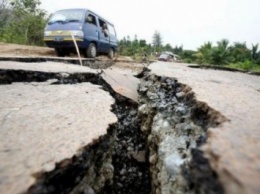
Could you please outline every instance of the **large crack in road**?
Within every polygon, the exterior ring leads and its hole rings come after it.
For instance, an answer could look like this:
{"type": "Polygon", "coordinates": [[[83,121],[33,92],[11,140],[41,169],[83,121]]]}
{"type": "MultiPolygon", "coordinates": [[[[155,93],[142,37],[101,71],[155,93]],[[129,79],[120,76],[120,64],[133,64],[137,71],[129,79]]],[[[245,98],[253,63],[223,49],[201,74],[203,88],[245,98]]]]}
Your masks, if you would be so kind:
{"type": "Polygon", "coordinates": [[[87,194],[96,193],[176,193],[220,193],[224,193],[223,188],[216,174],[211,168],[207,160],[198,148],[207,140],[207,128],[217,126],[226,121],[225,117],[202,102],[197,102],[190,87],[180,83],[175,79],[153,75],[146,71],[142,73],[143,77],[138,89],[139,95],[139,104],[115,92],[99,75],[91,73],[76,73],[68,74],[15,70],[0,70],[0,84],[11,84],[15,82],[44,82],[50,79],[55,79],[51,84],[59,85],[70,84],[76,84],[87,82],[102,86],[103,90],[108,91],[115,101],[111,111],[118,117],[118,122],[111,125],[107,130],[107,134],[96,139],[93,143],[82,148],[80,152],[69,159],[65,159],[56,164],[55,169],[48,172],[41,172],[35,173],[36,183],[23,193],[83,193],[87,194]]]}
{"type": "Polygon", "coordinates": [[[207,141],[207,129],[210,127],[215,127],[228,120],[218,112],[212,109],[202,102],[197,102],[190,87],[180,83],[176,79],[154,75],[147,72],[142,80],[138,90],[140,95],[139,106],[139,114],[142,119],[142,123],[141,127],[143,132],[149,134],[148,138],[150,169],[152,180],[152,187],[153,193],[210,193],[215,194],[224,192],[216,174],[211,168],[209,162],[204,158],[202,153],[198,148],[207,141]]]}
{"type": "Polygon", "coordinates": [[[63,57],[65,58],[57,57],[52,57],[48,56],[38,57],[40,56],[34,57],[26,57],[8,56],[10,57],[4,56],[0,56],[0,61],[5,61],[3,62],[10,61],[14,62],[13,61],[29,63],[34,63],[51,62],[49,61],[56,62],[62,62],[70,64],[75,64],[80,65],[87,66],[93,69],[104,69],[109,67],[113,65],[115,62],[110,60],[98,59],[82,58],[81,61],[77,58],[63,57]]]}

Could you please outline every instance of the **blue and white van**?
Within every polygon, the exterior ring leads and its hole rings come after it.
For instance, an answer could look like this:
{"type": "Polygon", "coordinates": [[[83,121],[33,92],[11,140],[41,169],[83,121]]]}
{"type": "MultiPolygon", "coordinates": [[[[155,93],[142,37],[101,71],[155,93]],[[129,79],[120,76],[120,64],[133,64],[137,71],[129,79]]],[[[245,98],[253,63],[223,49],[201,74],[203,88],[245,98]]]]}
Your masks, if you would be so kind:
{"type": "Polygon", "coordinates": [[[106,53],[112,59],[117,49],[117,41],[116,32],[113,24],[89,10],[85,9],[67,9],[58,11],[52,15],[46,26],[44,33],[44,41],[47,46],[55,49],[57,56],[61,56],[63,57],[73,52],[74,54],[76,51],[75,46],[73,42],[73,35],[79,49],[82,54],[87,57],[92,58],[96,57],[100,53],[106,53]]]}

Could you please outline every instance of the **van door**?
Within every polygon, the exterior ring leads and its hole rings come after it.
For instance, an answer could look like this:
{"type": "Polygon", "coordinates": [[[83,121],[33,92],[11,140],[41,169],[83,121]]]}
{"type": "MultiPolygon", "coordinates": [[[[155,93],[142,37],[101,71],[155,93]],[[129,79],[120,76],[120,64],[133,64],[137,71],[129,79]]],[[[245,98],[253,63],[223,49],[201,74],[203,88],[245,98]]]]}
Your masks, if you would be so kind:
{"type": "Polygon", "coordinates": [[[89,44],[89,43],[93,41],[98,43],[99,41],[99,34],[98,29],[97,20],[96,16],[92,15],[94,14],[88,13],[86,15],[84,26],[83,24],[84,37],[87,42],[87,47],[89,44]]]}
{"type": "Polygon", "coordinates": [[[106,22],[100,19],[98,19],[99,23],[99,36],[100,40],[99,38],[100,44],[99,51],[102,52],[108,53],[107,52],[109,51],[110,47],[110,40],[107,24],[106,22]]]}

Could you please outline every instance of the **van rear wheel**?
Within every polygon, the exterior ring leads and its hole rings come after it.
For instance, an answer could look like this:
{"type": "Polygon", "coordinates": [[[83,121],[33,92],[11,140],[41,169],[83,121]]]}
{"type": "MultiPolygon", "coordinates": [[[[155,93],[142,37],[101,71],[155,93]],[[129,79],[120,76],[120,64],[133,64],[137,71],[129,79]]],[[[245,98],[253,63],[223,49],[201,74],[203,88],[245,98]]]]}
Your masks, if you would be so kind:
{"type": "Polygon", "coordinates": [[[90,43],[86,53],[86,56],[89,58],[95,58],[97,56],[97,52],[96,45],[94,43],[90,43]]]}
{"type": "Polygon", "coordinates": [[[111,59],[113,59],[115,54],[114,50],[112,49],[114,48],[110,48],[108,53],[108,57],[111,59]]]}

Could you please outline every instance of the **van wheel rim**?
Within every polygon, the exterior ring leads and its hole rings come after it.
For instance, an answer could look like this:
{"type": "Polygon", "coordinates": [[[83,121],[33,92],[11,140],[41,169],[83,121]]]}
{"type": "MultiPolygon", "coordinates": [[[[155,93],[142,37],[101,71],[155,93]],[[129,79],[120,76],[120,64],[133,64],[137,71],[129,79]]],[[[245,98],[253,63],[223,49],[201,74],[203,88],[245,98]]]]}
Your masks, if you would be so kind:
{"type": "Polygon", "coordinates": [[[96,55],[96,50],[94,46],[92,46],[91,49],[91,54],[94,58],[96,55]]]}
{"type": "Polygon", "coordinates": [[[114,56],[114,51],[111,49],[109,53],[110,58],[113,58],[114,56]]]}

